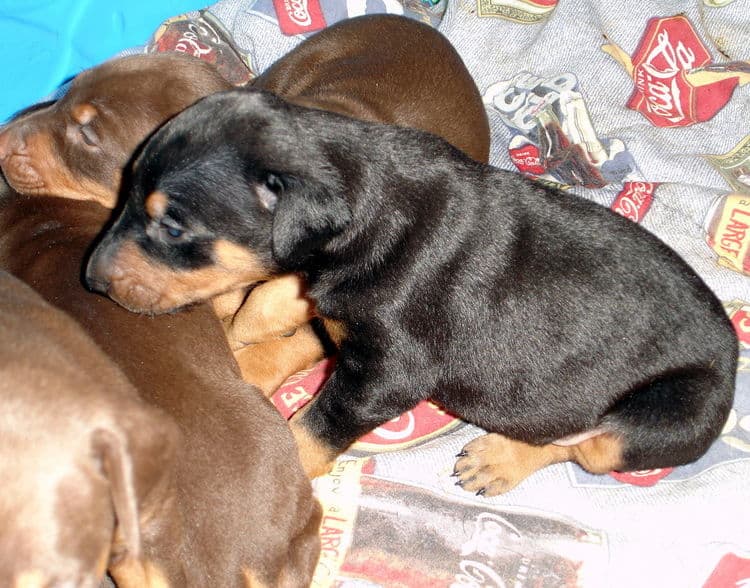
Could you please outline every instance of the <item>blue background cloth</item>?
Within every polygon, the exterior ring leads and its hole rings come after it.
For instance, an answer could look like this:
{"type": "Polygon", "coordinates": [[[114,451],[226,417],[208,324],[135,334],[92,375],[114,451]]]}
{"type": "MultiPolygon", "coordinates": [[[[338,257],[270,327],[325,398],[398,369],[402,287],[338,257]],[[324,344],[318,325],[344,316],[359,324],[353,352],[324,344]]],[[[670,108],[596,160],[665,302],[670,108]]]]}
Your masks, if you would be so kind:
{"type": "Polygon", "coordinates": [[[211,2],[203,0],[0,0],[0,54],[2,58],[2,76],[5,81],[0,92],[0,123],[6,121],[13,113],[38,101],[51,93],[63,82],[84,69],[102,62],[124,49],[145,43],[161,22],[171,16],[204,7],[211,2]]]}

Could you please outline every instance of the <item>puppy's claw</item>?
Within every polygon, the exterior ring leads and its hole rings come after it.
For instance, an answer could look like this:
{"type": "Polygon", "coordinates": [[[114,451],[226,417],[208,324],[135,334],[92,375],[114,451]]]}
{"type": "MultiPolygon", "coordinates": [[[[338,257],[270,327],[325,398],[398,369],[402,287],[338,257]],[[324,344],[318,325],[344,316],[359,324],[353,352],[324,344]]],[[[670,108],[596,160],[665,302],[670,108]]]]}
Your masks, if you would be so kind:
{"type": "Polygon", "coordinates": [[[456,486],[462,487],[464,483],[464,481],[459,479],[455,483],[456,486]]]}
{"type": "Polygon", "coordinates": [[[465,457],[469,454],[466,452],[467,451],[463,449],[454,457],[459,458],[465,457]]]}
{"type": "Polygon", "coordinates": [[[476,496],[484,496],[485,492],[486,492],[486,488],[483,487],[476,492],[476,496]]]}

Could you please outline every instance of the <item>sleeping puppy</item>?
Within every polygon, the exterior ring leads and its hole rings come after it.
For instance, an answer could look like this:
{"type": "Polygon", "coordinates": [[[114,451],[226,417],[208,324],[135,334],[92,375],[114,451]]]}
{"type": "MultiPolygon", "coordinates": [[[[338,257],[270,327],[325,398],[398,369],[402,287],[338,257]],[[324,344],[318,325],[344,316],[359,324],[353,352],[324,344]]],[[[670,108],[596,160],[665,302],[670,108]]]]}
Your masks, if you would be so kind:
{"type": "Polygon", "coordinates": [[[138,144],[160,124],[201,97],[233,87],[209,64],[179,53],[163,53],[154,55],[137,55],[111,60],[77,75],[67,92],[60,100],[30,109],[5,126],[0,134],[0,165],[8,183],[21,194],[44,195],[96,201],[110,208],[115,206],[121,171],[138,144]]]}
{"type": "MultiPolygon", "coordinates": [[[[164,413],[142,402],[125,376],[69,316],[45,302],[35,291],[10,274],[0,270],[0,398],[4,412],[0,424],[0,477],[3,481],[0,505],[0,585],[12,587],[74,586],[80,588],[97,588],[107,567],[116,579],[127,568],[139,567],[141,585],[145,586],[156,569],[168,569],[173,556],[159,547],[174,545],[183,524],[174,500],[174,467],[180,435],[176,426],[164,413]]],[[[175,569],[169,569],[169,577],[175,577],[175,569]]]]}
{"type": "MultiPolygon", "coordinates": [[[[231,87],[210,64],[178,52],[130,56],[111,60],[78,75],[63,98],[56,102],[35,107],[20,115],[0,132],[0,164],[8,182],[19,191],[29,195],[62,197],[80,200],[92,200],[108,208],[115,207],[122,169],[139,143],[162,123],[201,97],[231,87]]],[[[323,355],[322,344],[310,326],[301,326],[293,336],[281,339],[269,337],[260,345],[237,350],[235,354],[245,378],[269,395],[290,375],[311,365],[323,355]]],[[[240,291],[216,300],[215,309],[231,324],[232,317],[244,300],[246,292],[240,291]]],[[[261,303],[248,305],[269,312],[277,312],[272,304],[262,304],[269,296],[255,295],[261,303]]]]}
{"type": "Polygon", "coordinates": [[[737,356],[736,337],[719,301],[686,263],[647,231],[599,205],[476,162],[433,135],[297,107],[264,92],[230,91],[201,100],[156,132],[136,161],[124,211],[89,258],[86,282],[133,311],[156,314],[173,311],[226,289],[285,272],[301,272],[320,315],[340,332],[340,354],[333,373],[318,395],[292,422],[307,474],[319,475],[358,437],[430,397],[454,414],[490,432],[465,446],[455,470],[465,489],[490,495],[507,491],[539,467],[571,459],[592,473],[673,466],[698,459],[719,434],[732,404],[737,356]]]}
{"type": "MultiPolygon", "coordinates": [[[[372,15],[341,21],[304,41],[255,80],[255,87],[267,89],[296,103],[365,119],[419,128],[438,134],[479,161],[487,161],[490,139],[488,120],[479,91],[457,52],[437,30],[411,19],[389,15],[372,15]]],[[[120,173],[136,146],[162,122],[200,97],[230,87],[208,64],[182,55],[160,54],[134,56],[108,62],[78,76],[63,100],[19,118],[0,132],[0,164],[10,183],[24,193],[93,198],[110,207],[114,205],[120,173]]],[[[314,312],[305,294],[306,288],[297,275],[287,275],[267,282],[249,291],[239,290],[215,298],[212,304],[224,323],[230,343],[246,379],[271,394],[286,377],[320,359],[324,352],[321,342],[307,322],[314,312]]]]}
{"type": "MultiPolygon", "coordinates": [[[[151,318],[134,315],[107,299],[88,291],[81,282],[85,256],[110,216],[110,211],[92,202],[50,197],[23,197],[3,187],[0,191],[0,266],[33,287],[45,300],[69,314],[128,378],[144,403],[161,410],[176,424],[181,434],[174,462],[173,490],[157,503],[172,501],[181,519],[179,531],[161,538],[154,535],[162,526],[151,509],[138,512],[142,534],[159,542],[161,558],[158,562],[137,560],[138,552],[127,549],[132,543],[120,546],[116,552],[128,565],[120,566],[115,575],[120,588],[134,586],[185,588],[260,586],[309,586],[321,545],[317,533],[321,512],[308,480],[294,454],[295,442],[284,419],[257,390],[242,380],[217,316],[205,305],[199,305],[188,312],[151,318]],[[142,580],[143,570],[150,570],[151,584],[142,580]]],[[[157,449],[145,457],[156,467],[164,460],[157,449]]],[[[147,443],[149,429],[138,430],[139,442],[147,443]]],[[[47,430],[49,437],[57,438],[56,430],[47,430]]],[[[77,540],[89,531],[81,528],[77,540]]]]}

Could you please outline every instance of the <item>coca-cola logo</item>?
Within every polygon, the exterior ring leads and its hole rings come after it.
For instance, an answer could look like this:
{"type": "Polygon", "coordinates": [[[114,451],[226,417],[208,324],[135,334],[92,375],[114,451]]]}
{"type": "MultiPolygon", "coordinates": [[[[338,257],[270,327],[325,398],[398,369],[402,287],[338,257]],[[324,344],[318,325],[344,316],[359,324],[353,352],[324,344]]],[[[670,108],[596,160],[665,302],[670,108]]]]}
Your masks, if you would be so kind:
{"type": "Polygon", "coordinates": [[[322,11],[319,0],[274,0],[273,3],[279,21],[279,25],[283,33],[289,35],[294,35],[316,31],[326,27],[326,23],[322,11]]]}
{"type": "Polygon", "coordinates": [[[208,28],[199,26],[194,23],[190,23],[185,31],[177,42],[174,48],[175,51],[185,53],[199,58],[210,53],[214,49],[200,40],[209,36],[211,43],[218,44],[220,40],[215,33],[208,28]]]}
{"type": "Polygon", "coordinates": [[[711,119],[728,102],[738,82],[736,76],[730,72],[723,76],[702,80],[691,76],[695,70],[711,63],[710,53],[687,18],[681,15],[667,18],[654,18],[649,21],[637,49],[631,58],[620,48],[611,43],[604,46],[605,51],[620,62],[633,77],[635,88],[627,103],[628,108],[639,111],[655,126],[664,127],[684,126],[711,119]]]}
{"type": "Polygon", "coordinates": [[[682,102],[682,85],[677,78],[685,70],[692,69],[696,62],[695,51],[685,46],[682,41],[673,42],[670,38],[669,31],[663,30],[657,36],[657,42],[648,54],[643,62],[637,65],[635,69],[635,84],[645,98],[644,106],[651,113],[657,117],[662,117],[672,123],[678,124],[686,118],[682,102]]]}
{"type": "Polygon", "coordinates": [[[634,222],[639,223],[648,211],[652,202],[655,189],[658,184],[647,182],[625,182],[621,191],[616,197],[612,205],[612,210],[634,222]]]}
{"type": "Polygon", "coordinates": [[[309,12],[307,0],[285,0],[285,8],[290,19],[300,26],[309,26],[312,22],[312,18],[309,12]]]}
{"type": "Polygon", "coordinates": [[[536,177],[544,174],[546,170],[541,161],[539,149],[536,145],[526,142],[522,135],[516,135],[511,141],[509,148],[509,154],[512,161],[519,171],[529,176],[536,177]]]}

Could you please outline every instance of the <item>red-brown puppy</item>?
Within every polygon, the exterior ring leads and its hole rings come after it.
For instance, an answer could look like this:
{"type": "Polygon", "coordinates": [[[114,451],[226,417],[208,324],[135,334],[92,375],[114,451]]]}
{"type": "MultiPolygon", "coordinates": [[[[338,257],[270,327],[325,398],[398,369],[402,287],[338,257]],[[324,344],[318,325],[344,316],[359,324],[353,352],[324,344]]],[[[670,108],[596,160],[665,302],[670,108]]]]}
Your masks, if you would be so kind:
{"type": "Polygon", "coordinates": [[[84,71],[75,78],[66,94],[58,101],[31,109],[7,125],[0,134],[0,165],[9,184],[21,194],[51,195],[84,200],[94,200],[110,208],[114,207],[122,169],[138,144],[159,125],[201,97],[231,87],[210,64],[179,53],[165,53],[154,55],[139,55],[110,60],[97,67],[84,71]]]}
{"type": "MultiPolygon", "coordinates": [[[[93,200],[109,208],[115,206],[122,169],[139,143],[163,122],[203,96],[233,87],[209,64],[178,52],[132,56],[111,60],[82,73],[74,79],[67,93],[59,101],[33,109],[17,118],[0,132],[0,164],[8,182],[19,192],[31,195],[61,196],[81,200],[93,200]]],[[[290,375],[312,364],[323,355],[322,345],[310,327],[304,327],[291,337],[254,346],[250,349],[237,350],[236,356],[245,378],[269,395],[290,375]]],[[[217,312],[230,319],[246,295],[243,291],[217,302],[217,312]]]]}
{"type": "MultiPolygon", "coordinates": [[[[295,445],[287,424],[269,402],[241,378],[218,319],[210,308],[199,305],[186,314],[149,318],[130,314],[105,298],[89,292],[81,283],[82,261],[111,212],[93,202],[44,197],[22,197],[4,189],[0,193],[0,267],[22,279],[54,305],[70,314],[127,376],[145,402],[164,411],[177,424],[182,438],[175,455],[174,491],[169,494],[183,521],[179,534],[169,535],[160,546],[165,561],[138,560],[125,544],[119,553],[127,565],[117,570],[118,586],[224,587],[255,586],[308,586],[319,551],[318,526],[321,512],[295,454],[295,445]],[[150,583],[141,580],[147,573],[150,583]]],[[[139,512],[141,529],[148,530],[154,511],[139,512]]],[[[60,505],[60,517],[78,516],[60,505]]],[[[147,456],[159,464],[162,457],[156,452],[147,456]]],[[[57,439],[58,433],[52,429],[48,433],[57,439]]]]}
{"type": "Polygon", "coordinates": [[[44,301],[34,290],[4,271],[0,271],[0,397],[4,412],[0,424],[0,477],[4,484],[0,500],[0,585],[21,588],[52,586],[96,587],[109,566],[115,578],[121,570],[150,562],[138,571],[145,575],[157,569],[169,569],[167,576],[178,577],[175,558],[162,550],[164,545],[173,545],[180,537],[182,520],[174,498],[173,466],[180,432],[164,413],[142,402],[126,377],[69,316],[44,301]]]}

